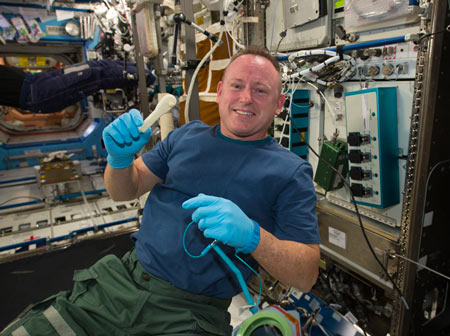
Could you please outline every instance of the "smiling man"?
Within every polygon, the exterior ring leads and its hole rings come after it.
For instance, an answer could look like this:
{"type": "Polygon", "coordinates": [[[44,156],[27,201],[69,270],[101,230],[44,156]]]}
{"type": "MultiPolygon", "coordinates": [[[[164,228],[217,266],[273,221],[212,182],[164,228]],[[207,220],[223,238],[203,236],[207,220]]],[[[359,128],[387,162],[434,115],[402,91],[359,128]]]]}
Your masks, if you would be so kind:
{"type": "MultiPolygon", "coordinates": [[[[274,62],[262,55],[254,54],[246,54],[242,53],[237,55],[231,60],[232,65],[225,72],[222,81],[218,83],[217,96],[217,102],[219,106],[219,112],[221,120],[221,130],[222,134],[232,139],[243,140],[247,141],[264,139],[267,135],[267,130],[274,120],[274,116],[280,113],[286,97],[281,93],[281,82],[279,74],[278,64],[274,62]]],[[[251,52],[250,48],[245,52],[251,52]]]]}
{"type": "MultiPolygon", "coordinates": [[[[108,154],[108,164],[105,171],[105,184],[111,197],[116,200],[132,200],[150,191],[143,213],[140,230],[134,235],[135,247],[120,260],[111,256],[103,258],[84,273],[81,281],[88,282],[66,300],[60,297],[49,305],[68,321],[79,322],[72,329],[90,331],[86,334],[205,335],[231,335],[230,316],[227,310],[233,296],[242,291],[233,273],[213,250],[200,258],[194,258],[214,239],[218,241],[223,251],[232,259],[246,280],[252,275],[252,271],[234,257],[235,252],[252,267],[260,265],[286,285],[291,285],[303,291],[309,291],[317,279],[320,241],[315,210],[316,197],[312,181],[312,169],[309,163],[279,145],[267,132],[275,116],[281,111],[285,98],[281,91],[281,83],[277,61],[264,49],[250,46],[233,57],[218,87],[217,98],[221,120],[220,125],[211,127],[200,121],[193,121],[173,131],[150,151],[135,159],[135,155],[150,138],[150,130],[141,134],[137,128],[143,123],[140,111],[133,110],[119,117],[104,130],[103,137],[108,154]]],[[[23,325],[28,331],[39,324],[23,325]]]]}

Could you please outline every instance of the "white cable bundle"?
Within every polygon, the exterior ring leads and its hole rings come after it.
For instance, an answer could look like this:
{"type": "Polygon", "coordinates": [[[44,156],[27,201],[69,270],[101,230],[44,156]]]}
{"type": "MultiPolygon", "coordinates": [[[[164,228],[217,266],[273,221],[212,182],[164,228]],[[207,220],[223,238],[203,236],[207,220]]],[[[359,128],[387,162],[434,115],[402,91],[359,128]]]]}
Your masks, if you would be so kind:
{"type": "Polygon", "coordinates": [[[342,82],[348,79],[348,75],[354,71],[350,71],[356,66],[355,60],[351,57],[345,54],[339,55],[336,52],[328,50],[306,50],[304,51],[300,51],[289,56],[288,59],[291,63],[297,58],[309,57],[314,56],[331,56],[327,60],[317,65],[312,67],[290,75],[284,75],[283,80],[298,78],[300,77],[305,79],[310,82],[316,82],[319,84],[327,86],[332,86],[335,82],[326,82],[322,80],[315,78],[311,78],[311,74],[314,74],[327,66],[331,64],[339,61],[343,59],[348,62],[348,66],[346,71],[342,71],[342,76],[337,82],[342,82]]]}

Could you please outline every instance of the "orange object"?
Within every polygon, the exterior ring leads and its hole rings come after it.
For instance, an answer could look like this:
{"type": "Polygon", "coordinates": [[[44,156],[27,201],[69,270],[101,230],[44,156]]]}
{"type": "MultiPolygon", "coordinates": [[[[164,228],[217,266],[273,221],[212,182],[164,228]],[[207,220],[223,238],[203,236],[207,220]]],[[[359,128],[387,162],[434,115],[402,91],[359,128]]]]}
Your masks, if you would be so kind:
{"type": "Polygon", "coordinates": [[[59,112],[53,113],[24,113],[19,109],[11,107],[8,108],[8,113],[3,117],[3,121],[10,123],[15,123],[19,122],[26,128],[30,128],[50,126],[61,126],[63,118],[73,118],[79,108],[79,104],[67,107],[59,112]]]}

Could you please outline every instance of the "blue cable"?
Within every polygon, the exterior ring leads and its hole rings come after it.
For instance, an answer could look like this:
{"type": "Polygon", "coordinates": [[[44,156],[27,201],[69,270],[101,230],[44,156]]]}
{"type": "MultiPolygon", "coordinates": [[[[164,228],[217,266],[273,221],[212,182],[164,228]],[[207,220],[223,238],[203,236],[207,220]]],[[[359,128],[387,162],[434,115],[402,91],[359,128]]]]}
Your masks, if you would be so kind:
{"type": "MultiPolygon", "coordinates": [[[[362,49],[380,46],[401,43],[406,42],[405,38],[407,37],[403,34],[402,36],[398,36],[389,38],[384,38],[382,39],[363,42],[352,44],[342,46],[341,50],[344,51],[362,49]]],[[[324,50],[337,51],[337,47],[333,47],[329,48],[327,48],[324,50]]]]}
{"type": "MultiPolygon", "coordinates": [[[[407,36],[404,35],[400,36],[370,41],[351,44],[345,45],[344,44],[340,50],[343,52],[346,51],[362,49],[380,46],[401,43],[406,42],[405,37],[407,36]]],[[[285,61],[289,59],[289,56],[278,56],[277,59],[279,61],[285,61]]],[[[331,47],[329,48],[324,48],[324,50],[332,51],[336,52],[338,47],[331,47]]]]}
{"type": "Polygon", "coordinates": [[[249,292],[244,279],[240,271],[232,262],[229,258],[222,250],[218,245],[217,239],[206,246],[203,250],[199,255],[194,255],[189,252],[186,247],[185,240],[187,231],[194,222],[195,221],[191,221],[186,228],[183,234],[183,247],[185,251],[190,257],[195,258],[199,258],[204,256],[212,249],[221,257],[230,269],[236,276],[240,285],[245,296],[247,301],[251,307],[249,309],[253,314],[257,313],[262,291],[262,279],[260,275],[249,265],[241,258],[235,252],[235,257],[239,260],[255,274],[257,275],[260,281],[260,288],[257,303],[255,304],[249,292]]]}
{"type": "Polygon", "coordinates": [[[190,253],[187,249],[185,244],[185,240],[186,234],[189,228],[194,222],[192,220],[186,228],[183,235],[183,247],[187,255],[188,254],[190,257],[195,258],[199,258],[205,256],[213,246],[216,242],[216,240],[215,240],[211,243],[205,247],[205,249],[199,254],[201,255],[194,255],[190,253]]]}
{"type": "Polygon", "coordinates": [[[218,245],[214,245],[213,248],[216,252],[225,262],[228,266],[235,274],[242,289],[247,301],[251,307],[249,308],[252,313],[254,314],[258,312],[258,308],[256,304],[254,302],[249,292],[241,273],[237,267],[233,264],[226,254],[222,251],[218,245]]]}
{"type": "Polygon", "coordinates": [[[239,260],[247,267],[258,277],[260,284],[259,293],[258,291],[257,307],[259,307],[260,299],[261,299],[262,289],[262,285],[263,281],[261,275],[257,272],[240,257],[239,257],[237,253],[235,253],[235,257],[239,260]]]}

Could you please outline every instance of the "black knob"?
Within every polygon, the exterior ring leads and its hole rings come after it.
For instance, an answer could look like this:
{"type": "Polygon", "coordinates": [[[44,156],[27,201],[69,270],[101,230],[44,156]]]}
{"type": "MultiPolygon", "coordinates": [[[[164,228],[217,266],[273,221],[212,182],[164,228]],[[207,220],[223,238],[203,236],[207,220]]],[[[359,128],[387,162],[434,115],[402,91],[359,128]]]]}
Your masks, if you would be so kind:
{"type": "Polygon", "coordinates": [[[371,138],[367,135],[362,135],[358,132],[350,132],[347,137],[348,144],[351,146],[358,146],[369,143],[370,139],[371,138]]]}
{"type": "Polygon", "coordinates": [[[351,179],[356,180],[365,180],[370,179],[372,175],[371,172],[372,171],[364,170],[360,167],[351,167],[350,171],[350,175],[351,179]]]}
{"type": "Polygon", "coordinates": [[[353,183],[352,185],[351,183],[351,188],[350,188],[354,197],[368,197],[372,196],[372,191],[370,188],[366,188],[361,184],[357,183],[353,183]]]}

